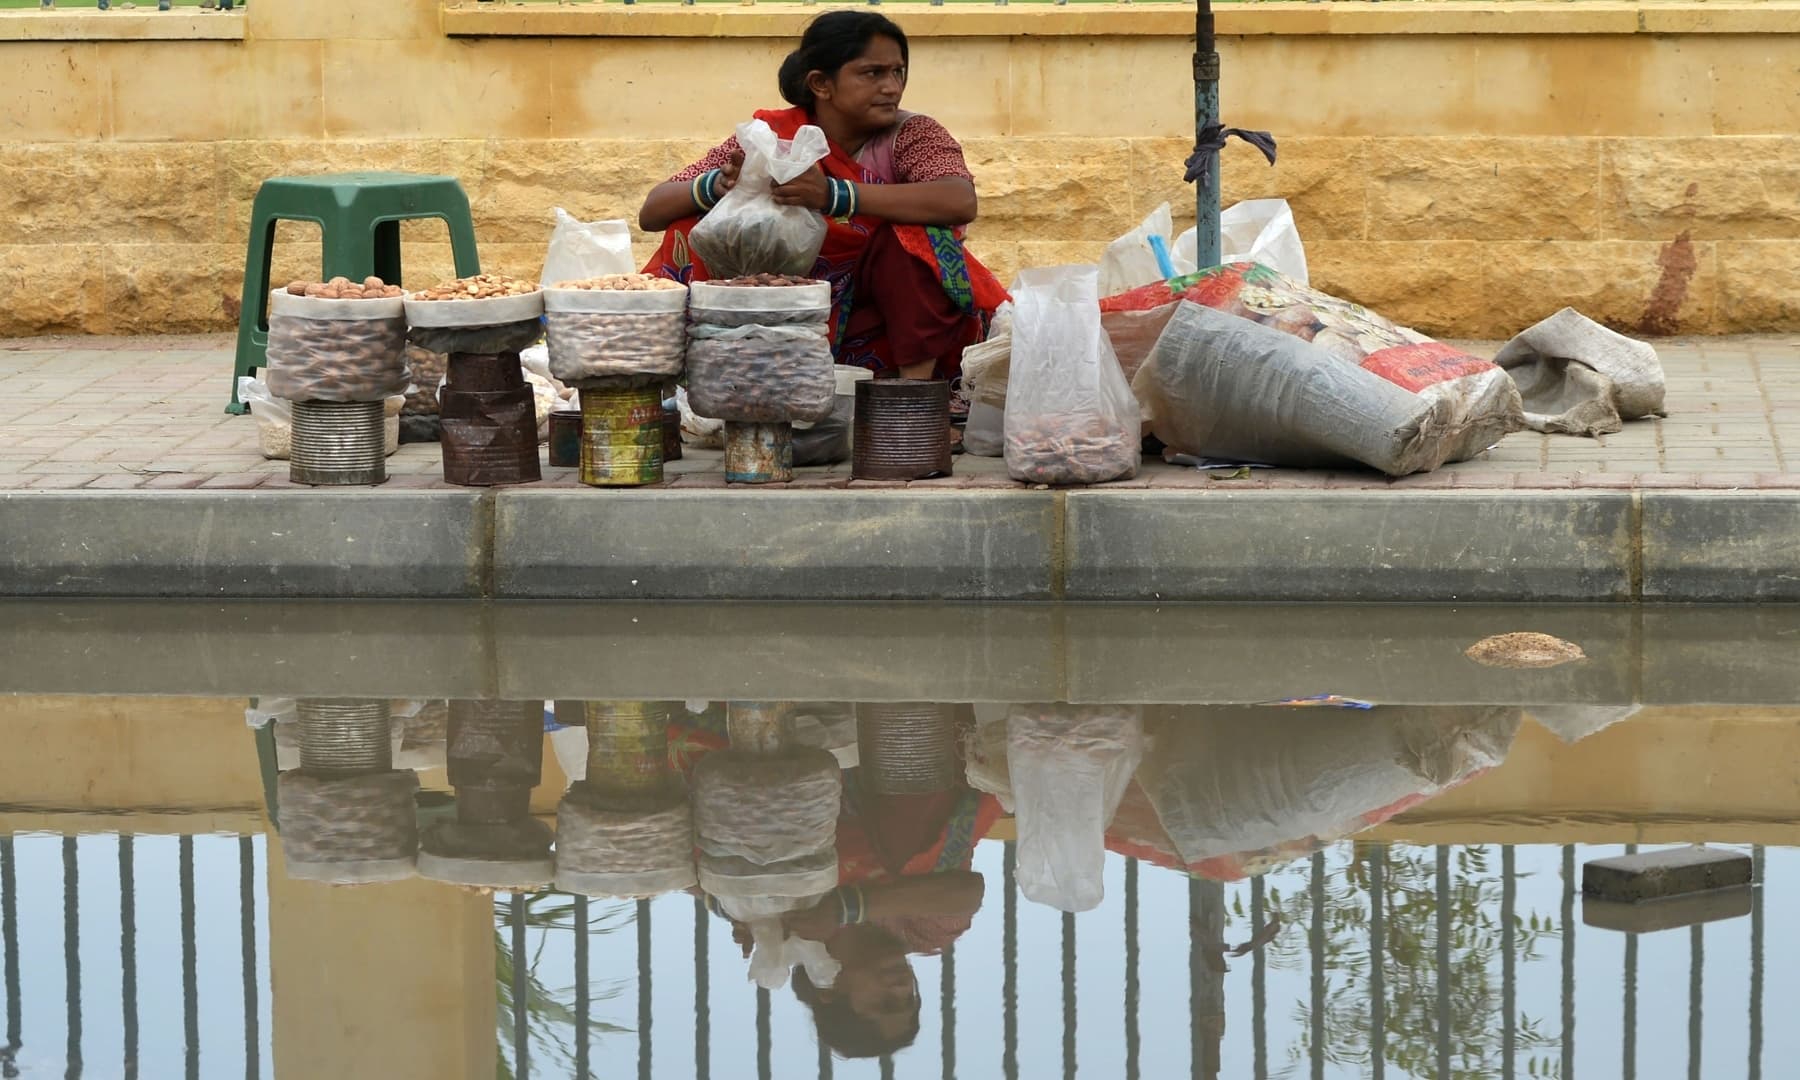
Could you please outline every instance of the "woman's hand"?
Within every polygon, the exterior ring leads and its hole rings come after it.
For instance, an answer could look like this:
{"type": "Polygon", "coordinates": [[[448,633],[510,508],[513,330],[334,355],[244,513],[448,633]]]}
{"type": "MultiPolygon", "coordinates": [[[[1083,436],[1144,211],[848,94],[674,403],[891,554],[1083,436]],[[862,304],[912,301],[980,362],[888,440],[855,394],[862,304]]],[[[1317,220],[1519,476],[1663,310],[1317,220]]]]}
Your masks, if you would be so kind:
{"type": "Polygon", "coordinates": [[[731,152],[728,162],[720,168],[720,174],[714,184],[714,198],[721,198],[736,186],[745,160],[745,155],[743,149],[736,149],[731,152]]]}
{"type": "Polygon", "coordinates": [[[822,213],[826,213],[830,205],[830,190],[826,176],[821,167],[815,165],[804,174],[789,183],[773,186],[772,193],[775,203],[786,206],[799,206],[822,213]]]}
{"type": "Polygon", "coordinates": [[[813,941],[825,941],[832,937],[839,928],[838,915],[838,903],[834,896],[830,896],[810,909],[788,913],[782,916],[783,928],[791,935],[813,941]]]}

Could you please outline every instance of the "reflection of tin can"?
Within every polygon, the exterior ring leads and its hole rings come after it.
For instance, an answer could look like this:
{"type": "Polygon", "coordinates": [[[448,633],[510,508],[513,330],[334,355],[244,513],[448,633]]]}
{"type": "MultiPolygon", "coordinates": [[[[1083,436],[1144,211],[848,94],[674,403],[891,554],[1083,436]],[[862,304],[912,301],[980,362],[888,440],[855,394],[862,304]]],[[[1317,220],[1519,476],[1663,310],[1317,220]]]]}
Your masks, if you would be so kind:
{"type": "Polygon", "coordinates": [[[574,468],[579,466],[581,445],[581,413],[573,410],[556,410],[549,413],[549,464],[553,467],[574,468]]]}
{"type": "Polygon", "coordinates": [[[727,702],[726,725],[732,749],[753,754],[774,754],[785,748],[791,737],[795,707],[793,702],[734,702],[727,702]]]}
{"type": "Polygon", "coordinates": [[[726,478],[729,483],[757,484],[787,482],[793,480],[793,429],[790,423],[743,423],[727,421],[724,427],[724,458],[726,478]]]}
{"type": "Polygon", "coordinates": [[[301,768],[316,775],[332,776],[380,772],[392,769],[391,711],[386,700],[301,699],[296,702],[301,768]]]}
{"type": "Polygon", "coordinates": [[[663,430],[664,414],[659,387],[620,390],[591,388],[580,389],[582,424],[580,455],[580,482],[592,486],[636,486],[658,483],[663,479],[663,430]]]}
{"type": "Polygon", "coordinates": [[[377,485],[386,481],[383,401],[369,402],[292,402],[292,433],[290,449],[290,480],[294,483],[318,486],[335,485],[377,485]]]}
{"type": "Polygon", "coordinates": [[[860,773],[875,792],[883,794],[908,794],[947,791],[954,787],[962,769],[952,706],[933,703],[866,703],[856,706],[860,773]]]}
{"type": "Polygon", "coordinates": [[[628,701],[587,701],[585,723],[588,739],[586,782],[591,790],[618,797],[658,796],[672,788],[668,746],[669,705],[662,702],[628,701]]]}

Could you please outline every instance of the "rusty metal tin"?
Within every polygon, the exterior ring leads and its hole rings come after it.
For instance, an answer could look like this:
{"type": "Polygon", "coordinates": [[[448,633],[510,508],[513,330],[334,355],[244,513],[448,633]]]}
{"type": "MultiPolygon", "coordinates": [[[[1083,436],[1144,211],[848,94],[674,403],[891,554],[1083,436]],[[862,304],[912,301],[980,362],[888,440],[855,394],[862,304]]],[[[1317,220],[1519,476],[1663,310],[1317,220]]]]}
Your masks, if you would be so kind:
{"type": "Polygon", "coordinates": [[[728,736],[733,750],[755,754],[768,755],[778,753],[787,746],[791,738],[795,705],[791,702],[732,701],[727,703],[726,723],[728,736]]]}
{"type": "Polygon", "coordinates": [[[315,486],[358,485],[379,485],[387,479],[385,465],[384,404],[378,402],[293,402],[290,454],[290,481],[315,486]]]}
{"type": "Polygon", "coordinates": [[[593,793],[607,796],[612,802],[659,804],[667,793],[679,788],[678,778],[670,767],[668,734],[669,710],[668,703],[639,701],[591,701],[586,703],[585,725],[588,741],[586,781],[593,793]]]}
{"type": "Polygon", "coordinates": [[[390,705],[386,700],[330,699],[301,699],[296,702],[301,768],[310,773],[323,776],[339,776],[389,771],[392,767],[392,729],[390,705]]]}
{"type": "Polygon", "coordinates": [[[580,411],[572,410],[556,410],[549,413],[548,463],[553,467],[574,468],[579,466],[581,454],[581,436],[582,424],[580,411]]]}
{"type": "Polygon", "coordinates": [[[953,707],[934,703],[865,703],[857,706],[857,736],[860,773],[877,793],[888,794],[917,794],[951,790],[962,770],[953,707]]]}
{"type": "Polygon", "coordinates": [[[606,389],[588,387],[580,390],[582,425],[580,456],[580,481],[589,486],[639,486],[658,483],[663,479],[663,436],[664,414],[660,388],[606,389]]]}
{"type": "Polygon", "coordinates": [[[530,388],[486,392],[454,390],[447,386],[439,394],[444,477],[447,482],[467,486],[488,486],[536,482],[541,479],[534,400],[530,388]]]}
{"type": "Polygon", "coordinates": [[[488,392],[520,389],[526,386],[520,355],[514,351],[491,354],[453,352],[448,355],[446,370],[446,386],[459,391],[488,392]]]}
{"type": "Polygon", "coordinates": [[[535,787],[541,777],[544,738],[543,705],[541,701],[451,700],[447,728],[447,764],[452,787],[491,785],[535,787]]]}
{"type": "Polygon", "coordinates": [[[729,483],[756,484],[787,482],[793,480],[793,429],[790,423],[744,423],[727,421],[724,426],[724,459],[726,478],[729,483]]]}
{"type": "Polygon", "coordinates": [[[952,473],[952,452],[949,423],[949,384],[942,380],[877,379],[857,383],[853,429],[852,476],[862,480],[913,480],[952,473]]]}

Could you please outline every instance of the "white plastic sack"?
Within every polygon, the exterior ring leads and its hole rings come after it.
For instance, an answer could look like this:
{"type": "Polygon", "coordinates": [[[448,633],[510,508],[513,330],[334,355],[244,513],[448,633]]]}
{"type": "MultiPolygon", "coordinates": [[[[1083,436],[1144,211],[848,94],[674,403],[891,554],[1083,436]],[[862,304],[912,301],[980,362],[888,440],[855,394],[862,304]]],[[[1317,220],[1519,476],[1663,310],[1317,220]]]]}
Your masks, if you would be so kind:
{"type": "Polygon", "coordinates": [[[1150,242],[1152,236],[1160,237],[1165,246],[1169,245],[1173,230],[1173,221],[1169,203],[1165,202],[1149,215],[1140,225],[1111,243],[1103,254],[1099,269],[1100,296],[1105,297],[1167,278],[1150,242]]]}
{"type": "Polygon", "coordinates": [[[264,380],[246,376],[238,378],[238,395],[240,400],[249,406],[257,427],[261,451],[264,458],[272,460],[288,460],[291,445],[292,413],[289,403],[270,394],[264,380]]]}
{"type": "Polygon", "coordinates": [[[676,401],[681,419],[681,428],[683,439],[688,445],[704,449],[723,449],[723,437],[724,421],[700,416],[693,411],[685,387],[677,387],[676,401]]]}
{"type": "Polygon", "coordinates": [[[1189,864],[1237,854],[1253,864],[1276,849],[1306,850],[1313,839],[1327,841],[1354,834],[1377,821],[1376,813],[1408,798],[1433,795],[1505,760],[1523,715],[1517,707],[1382,707],[1359,713],[1315,709],[1291,711],[1239,706],[1189,709],[1160,732],[1156,754],[1146,759],[1137,779],[1181,858],[1189,864]]]}
{"type": "Polygon", "coordinates": [[[772,990],[786,986],[793,966],[803,967],[815,988],[828,989],[834,985],[842,966],[829,953],[824,943],[789,935],[782,923],[781,915],[815,906],[826,894],[805,897],[735,898],[718,895],[719,907],[731,918],[748,926],[753,942],[748,976],[761,988],[772,990]]]}
{"type": "Polygon", "coordinates": [[[1022,893],[1030,900],[1070,912],[1090,911],[1102,901],[1106,830],[1143,755],[1141,715],[1135,707],[1040,705],[1015,707],[1008,719],[1007,761],[1019,837],[1017,879],[1022,893]]]}
{"type": "MultiPolygon", "coordinates": [[[[1289,205],[1283,198],[1239,202],[1221,213],[1221,265],[1237,262],[1256,262],[1276,270],[1302,284],[1310,284],[1303,245],[1289,205]]],[[[1189,274],[1205,268],[1197,266],[1197,229],[1190,228],[1178,237],[1174,246],[1173,260],[1178,274],[1189,274]]]]}
{"type": "Polygon", "coordinates": [[[1001,305],[984,340],[966,347],[961,356],[961,368],[964,390],[972,403],[981,402],[1003,410],[1005,406],[1008,383],[1010,378],[1010,361],[1013,345],[1013,306],[1009,300],[1001,305]]]}
{"type": "Polygon", "coordinates": [[[754,120],[737,126],[736,135],[745,156],[736,184],[689,233],[689,243],[706,267],[709,276],[719,280],[761,273],[807,276],[812,272],[829,226],[824,217],[808,208],[776,204],[771,189],[800,177],[829,153],[829,144],[822,130],[812,124],[801,127],[792,141],[779,139],[765,121],[754,120]]]}
{"type": "Polygon", "coordinates": [[[541,287],[548,288],[560,282],[582,280],[616,274],[632,273],[637,269],[631,247],[630,225],[624,220],[606,220],[583,223],[559,207],[554,209],[555,226],[551,235],[540,281],[541,287]]]}
{"type": "Polygon", "coordinates": [[[1542,432],[1592,436],[1622,431],[1623,421],[1664,414],[1665,376],[1654,347],[1610,330],[1568,307],[1518,334],[1500,350],[1493,361],[1508,372],[1521,391],[1527,428],[1542,432]]]}
{"type": "Polygon", "coordinates": [[[976,714],[976,723],[966,737],[964,745],[965,779],[971,788],[994,796],[1006,813],[1011,814],[1014,806],[1007,754],[1008,726],[1008,708],[987,703],[976,703],[973,707],[976,714]]]}
{"type": "Polygon", "coordinates": [[[1132,477],[1138,468],[1141,443],[1140,410],[1101,325],[1097,269],[1091,265],[1024,270],[1013,288],[1015,311],[1005,419],[1005,460],[1013,480],[1049,484],[1090,484],[1132,477]]]}
{"type": "Polygon", "coordinates": [[[255,730],[273,723],[281,722],[286,723],[294,721],[297,716],[297,705],[294,698],[265,697],[257,699],[257,704],[246,708],[245,716],[247,725],[255,730]]]}

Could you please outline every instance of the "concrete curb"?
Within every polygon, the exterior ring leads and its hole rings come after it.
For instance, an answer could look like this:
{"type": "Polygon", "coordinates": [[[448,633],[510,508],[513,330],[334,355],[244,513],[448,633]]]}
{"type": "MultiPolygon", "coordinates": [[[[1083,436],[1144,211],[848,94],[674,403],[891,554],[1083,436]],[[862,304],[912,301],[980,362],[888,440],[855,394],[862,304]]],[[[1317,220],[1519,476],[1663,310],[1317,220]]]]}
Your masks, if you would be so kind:
{"type": "Polygon", "coordinates": [[[559,489],[310,491],[14,492],[0,495],[0,596],[683,599],[818,601],[1255,601],[1259,602],[1800,601],[1800,492],[1712,493],[1572,489],[1492,492],[1251,491],[1178,494],[1151,490],[999,491],[937,490],[588,492],[559,489]]]}

